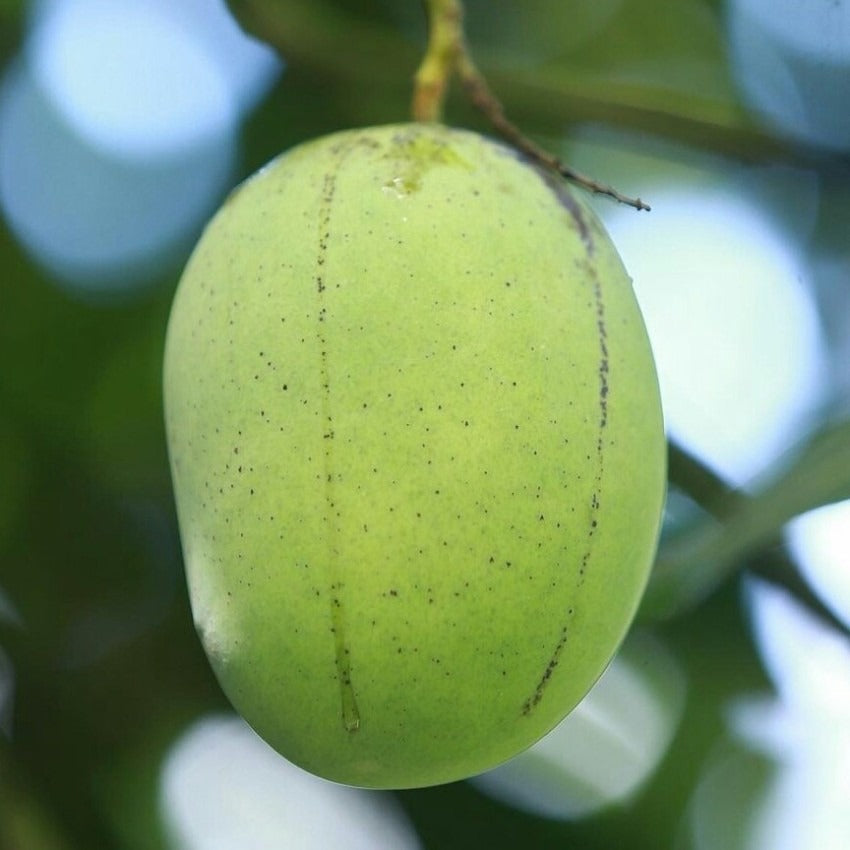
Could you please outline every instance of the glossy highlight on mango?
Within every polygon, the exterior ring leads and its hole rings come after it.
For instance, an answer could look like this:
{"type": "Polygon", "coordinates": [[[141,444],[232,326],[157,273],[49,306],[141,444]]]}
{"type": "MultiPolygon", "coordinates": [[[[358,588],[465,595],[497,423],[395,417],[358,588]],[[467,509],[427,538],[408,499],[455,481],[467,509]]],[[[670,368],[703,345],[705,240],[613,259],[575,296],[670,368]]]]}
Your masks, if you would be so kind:
{"type": "Polygon", "coordinates": [[[167,435],[192,608],[199,635],[223,689],[238,711],[279,753],[313,773],[341,783],[377,788],[417,787],[453,781],[489,769],[532,744],[560,721],[584,696],[615,653],[633,617],[654,556],[665,489],[665,442],[654,363],[631,283],[608,236],[583,199],[503,146],[479,135],[438,125],[406,124],[342,132],[299,146],[270,163],[234,192],[204,232],[178,286],[167,335],[164,375],[167,435]]]}

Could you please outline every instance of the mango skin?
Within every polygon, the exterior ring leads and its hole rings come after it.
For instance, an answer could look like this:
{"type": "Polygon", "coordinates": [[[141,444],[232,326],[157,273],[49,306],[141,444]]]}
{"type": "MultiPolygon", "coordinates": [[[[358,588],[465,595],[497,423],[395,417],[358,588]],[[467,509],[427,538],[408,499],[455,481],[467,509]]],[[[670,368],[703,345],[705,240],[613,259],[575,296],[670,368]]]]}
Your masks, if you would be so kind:
{"type": "Polygon", "coordinates": [[[665,490],[665,443],[657,380],[647,337],[628,277],[608,236],[584,201],[501,146],[474,133],[433,125],[410,124],[346,131],[301,145],[276,159],[237,189],[207,227],[181,278],[169,323],[164,372],[167,436],[190,595],[196,626],[223,691],[257,732],[292,762],[331,781],[372,788],[406,788],[450,782],[489,769],[532,744],[558,723],[584,696],[613,656],[632,620],[654,557],[665,490]]]}

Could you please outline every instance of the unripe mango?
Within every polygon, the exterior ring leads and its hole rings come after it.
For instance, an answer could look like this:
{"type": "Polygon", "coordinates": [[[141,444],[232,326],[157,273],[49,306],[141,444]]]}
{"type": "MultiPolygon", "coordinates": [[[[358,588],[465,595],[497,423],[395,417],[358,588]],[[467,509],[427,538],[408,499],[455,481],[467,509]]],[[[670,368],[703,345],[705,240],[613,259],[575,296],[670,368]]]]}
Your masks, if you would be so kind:
{"type": "Polygon", "coordinates": [[[665,441],[651,350],[628,277],[602,225],[580,197],[503,146],[474,133],[415,123],[344,132],[301,145],[271,163],[237,189],[209,224],[179,283],[168,330],[165,363],[166,426],[194,620],[218,679],[234,706],[269,743],[299,766],[334,781],[375,788],[415,787],[451,781],[488,769],[534,743],[578,703],[604,669],[629,627],[654,557],[665,486],[665,441]]]}

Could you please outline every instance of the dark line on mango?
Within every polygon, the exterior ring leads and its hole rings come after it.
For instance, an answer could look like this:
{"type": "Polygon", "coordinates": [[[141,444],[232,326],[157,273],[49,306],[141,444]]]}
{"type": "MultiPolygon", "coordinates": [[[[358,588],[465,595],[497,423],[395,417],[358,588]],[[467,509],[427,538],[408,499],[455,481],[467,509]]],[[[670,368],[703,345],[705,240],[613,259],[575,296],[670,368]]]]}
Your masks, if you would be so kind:
{"type": "Polygon", "coordinates": [[[325,493],[323,522],[328,555],[328,572],[330,579],[331,631],[333,635],[336,671],[340,689],[341,719],[346,732],[356,732],[360,725],[360,717],[352,681],[350,650],[346,637],[343,598],[344,584],[339,577],[342,554],[338,549],[340,536],[339,513],[336,498],[338,474],[335,470],[334,453],[335,434],[326,326],[328,315],[328,298],[325,276],[328,247],[331,236],[331,214],[336,188],[337,173],[342,163],[353,147],[340,145],[338,149],[339,157],[333,169],[325,173],[318,219],[318,242],[315,284],[317,308],[316,336],[319,348],[323,466],[325,493]]]}
{"type": "Polygon", "coordinates": [[[546,170],[530,165],[540,177],[544,183],[554,194],[558,202],[568,213],[583,244],[588,257],[592,256],[595,250],[595,245],[591,226],[582,206],[576,198],[571,188],[564,179],[546,170]]]}
{"type": "MultiPolygon", "coordinates": [[[[593,306],[599,346],[599,355],[597,371],[598,395],[597,430],[595,445],[596,467],[590,497],[588,522],[585,547],[580,559],[576,587],[581,588],[592,556],[594,539],[599,527],[599,517],[601,505],[601,492],[604,469],[605,432],[608,424],[609,360],[605,306],[601,284],[591,260],[592,242],[585,242],[588,256],[583,268],[588,272],[592,282],[593,306]]],[[[547,664],[531,696],[523,702],[521,713],[526,716],[541,702],[546,688],[567,644],[568,624],[565,623],[547,664]]],[[[574,611],[571,607],[566,616],[570,617],[574,611]]]]}
{"type": "Polygon", "coordinates": [[[566,646],[568,638],[568,630],[566,625],[562,627],[560,637],[539,681],[532,695],[523,703],[522,710],[523,715],[529,715],[542,699],[545,688],[559,663],[561,654],[566,646]]]}

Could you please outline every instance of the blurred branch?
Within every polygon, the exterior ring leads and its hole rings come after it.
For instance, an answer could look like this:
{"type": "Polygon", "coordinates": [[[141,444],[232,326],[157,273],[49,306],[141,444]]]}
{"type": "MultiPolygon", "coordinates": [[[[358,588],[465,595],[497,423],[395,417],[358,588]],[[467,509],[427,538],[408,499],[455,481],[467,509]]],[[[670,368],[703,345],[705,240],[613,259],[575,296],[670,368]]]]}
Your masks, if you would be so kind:
{"type": "Polygon", "coordinates": [[[724,519],[732,514],[743,505],[747,498],[745,494],[730,485],[700,460],[673,440],[668,440],[668,479],[712,516],[718,519],[724,519]]]}
{"type": "MultiPolygon", "coordinates": [[[[761,552],[759,572],[772,578],[765,553],[773,549],[780,551],[780,532],[787,522],[802,513],[830,503],[850,498],[850,420],[826,426],[814,434],[796,451],[787,467],[774,480],[750,495],[733,490],[699,461],[679,447],[672,447],[671,454],[670,479],[706,510],[709,516],[687,531],[663,541],[642,608],[643,616],[658,618],[678,615],[695,606],[725,580],[748,565],[755,554],[761,552]]],[[[780,578],[781,570],[777,569],[775,579],[780,578]]]]}
{"type": "Polygon", "coordinates": [[[794,597],[833,629],[850,636],[850,625],[836,616],[813,591],[790,558],[780,539],[776,539],[775,545],[764,547],[747,559],[746,571],[776,585],[781,586],[792,593],[794,597]]]}

